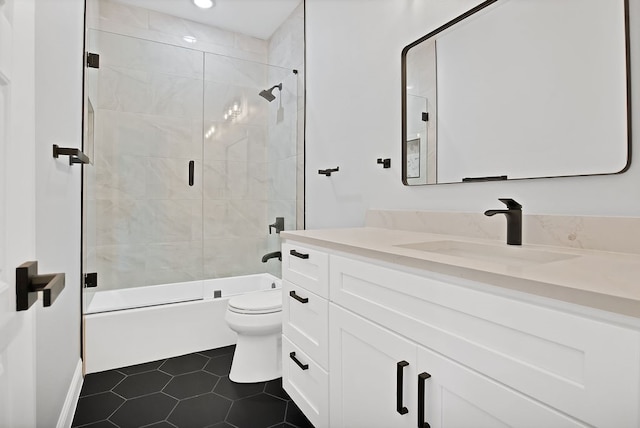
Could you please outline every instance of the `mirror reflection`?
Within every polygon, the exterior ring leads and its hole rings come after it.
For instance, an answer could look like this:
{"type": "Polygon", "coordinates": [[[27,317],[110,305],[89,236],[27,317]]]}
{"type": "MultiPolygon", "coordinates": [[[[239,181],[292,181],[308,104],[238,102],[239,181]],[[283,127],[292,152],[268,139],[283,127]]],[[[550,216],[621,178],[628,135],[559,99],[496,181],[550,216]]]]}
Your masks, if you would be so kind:
{"type": "Polygon", "coordinates": [[[618,173],[628,169],[629,158],[626,4],[626,0],[489,0],[406,47],[402,52],[403,160],[403,183],[409,185],[618,173]]]}

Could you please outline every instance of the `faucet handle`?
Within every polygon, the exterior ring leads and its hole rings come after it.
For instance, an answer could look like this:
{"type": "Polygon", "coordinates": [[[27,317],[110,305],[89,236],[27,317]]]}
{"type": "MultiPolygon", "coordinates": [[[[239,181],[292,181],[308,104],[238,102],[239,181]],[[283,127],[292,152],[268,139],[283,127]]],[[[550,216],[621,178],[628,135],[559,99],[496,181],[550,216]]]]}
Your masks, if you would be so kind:
{"type": "Polygon", "coordinates": [[[513,199],[507,198],[499,198],[499,202],[500,201],[506,205],[509,210],[522,210],[522,205],[517,202],[513,199]]]}

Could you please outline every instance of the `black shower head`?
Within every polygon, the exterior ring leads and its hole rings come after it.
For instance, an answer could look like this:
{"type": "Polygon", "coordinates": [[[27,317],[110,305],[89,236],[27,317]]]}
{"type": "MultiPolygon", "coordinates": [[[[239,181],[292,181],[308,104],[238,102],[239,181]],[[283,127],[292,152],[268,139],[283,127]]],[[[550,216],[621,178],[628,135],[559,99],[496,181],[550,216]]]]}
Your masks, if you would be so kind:
{"type": "Polygon", "coordinates": [[[273,94],[273,89],[278,88],[281,92],[282,88],[282,83],[277,84],[279,85],[275,85],[269,89],[262,90],[259,94],[260,96],[264,98],[268,101],[270,102],[274,100],[276,98],[273,94]]]}

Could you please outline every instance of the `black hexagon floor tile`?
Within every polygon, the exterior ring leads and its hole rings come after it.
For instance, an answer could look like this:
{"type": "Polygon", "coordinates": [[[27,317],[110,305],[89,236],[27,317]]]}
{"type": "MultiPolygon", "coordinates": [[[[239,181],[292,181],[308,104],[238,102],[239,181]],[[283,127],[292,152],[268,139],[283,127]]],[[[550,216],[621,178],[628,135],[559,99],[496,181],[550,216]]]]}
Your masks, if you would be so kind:
{"type": "Polygon", "coordinates": [[[130,375],[144,372],[158,369],[165,360],[159,360],[157,361],[149,362],[131,366],[129,366],[117,369],[117,371],[124,373],[122,374],[130,375]]]}
{"type": "Polygon", "coordinates": [[[229,380],[228,376],[221,377],[213,392],[233,400],[246,397],[263,392],[264,388],[264,383],[235,383],[229,380]]]}
{"type": "Polygon", "coordinates": [[[210,358],[213,358],[229,354],[233,354],[235,349],[235,345],[231,345],[229,346],[223,347],[215,349],[204,351],[199,352],[199,354],[203,355],[210,358]]]}
{"type": "Polygon", "coordinates": [[[82,425],[82,428],[119,428],[118,426],[107,420],[104,420],[86,425],[82,425]]]}
{"type": "Polygon", "coordinates": [[[313,426],[299,408],[291,400],[287,408],[285,421],[290,424],[297,427],[302,428],[313,428],[313,426]]]}
{"type": "Polygon", "coordinates": [[[162,428],[202,427],[211,428],[313,428],[283,389],[281,379],[253,384],[237,384],[230,381],[228,377],[235,346],[223,348],[87,375],[83,385],[83,396],[79,399],[72,427],[93,428],[125,428],[129,427],[162,428]]]}
{"type": "Polygon", "coordinates": [[[264,392],[286,400],[292,400],[282,387],[282,377],[274,380],[266,382],[264,392]]]}
{"type": "Polygon", "coordinates": [[[209,359],[201,354],[194,353],[168,359],[160,366],[160,370],[172,375],[179,375],[200,370],[208,363],[209,359]]]}
{"type": "Polygon", "coordinates": [[[240,428],[267,428],[273,425],[284,422],[287,402],[265,393],[261,393],[256,395],[240,399],[234,401],[226,421],[240,428]]]}
{"type": "Polygon", "coordinates": [[[127,399],[134,398],[160,391],[168,384],[172,377],[169,375],[157,370],[151,371],[128,376],[113,389],[113,392],[127,399]]]}
{"type": "Polygon", "coordinates": [[[72,426],[78,426],[105,420],[125,402],[124,399],[111,392],[106,392],[81,398],[78,400],[77,407],[72,426]]]}
{"type": "Polygon", "coordinates": [[[179,403],[169,416],[167,420],[179,428],[203,428],[216,423],[223,422],[231,406],[232,401],[212,393],[206,394],[180,401],[179,403]]]}
{"type": "Polygon", "coordinates": [[[137,428],[165,420],[179,401],[162,393],[155,393],[153,394],[128,400],[108,419],[122,428],[137,428]]]}
{"type": "Polygon", "coordinates": [[[125,378],[125,375],[116,371],[111,370],[109,371],[101,372],[92,374],[92,382],[88,383],[83,383],[82,389],[80,395],[82,397],[111,390],[113,388],[125,378]]]}
{"type": "Polygon", "coordinates": [[[218,376],[202,371],[199,371],[176,376],[164,387],[163,392],[178,399],[183,399],[207,393],[212,391],[220,379],[218,376]]]}
{"type": "Polygon", "coordinates": [[[204,370],[219,376],[224,376],[229,374],[230,369],[233,358],[233,354],[229,354],[217,357],[211,359],[207,365],[205,366],[204,370]]]}

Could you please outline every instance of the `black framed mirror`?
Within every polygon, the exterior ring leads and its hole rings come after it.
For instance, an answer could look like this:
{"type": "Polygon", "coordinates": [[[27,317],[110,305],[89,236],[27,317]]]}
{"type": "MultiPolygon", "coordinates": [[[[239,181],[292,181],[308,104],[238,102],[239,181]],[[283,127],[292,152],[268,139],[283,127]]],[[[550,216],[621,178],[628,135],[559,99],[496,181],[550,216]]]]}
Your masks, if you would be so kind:
{"type": "Polygon", "coordinates": [[[631,161],[628,0],[487,0],[407,46],[402,50],[402,180],[405,185],[417,185],[515,179],[611,174],[627,171],[631,161]]]}

